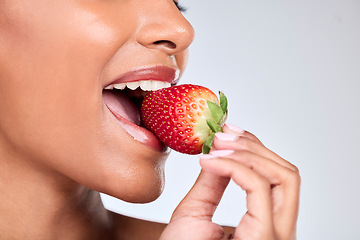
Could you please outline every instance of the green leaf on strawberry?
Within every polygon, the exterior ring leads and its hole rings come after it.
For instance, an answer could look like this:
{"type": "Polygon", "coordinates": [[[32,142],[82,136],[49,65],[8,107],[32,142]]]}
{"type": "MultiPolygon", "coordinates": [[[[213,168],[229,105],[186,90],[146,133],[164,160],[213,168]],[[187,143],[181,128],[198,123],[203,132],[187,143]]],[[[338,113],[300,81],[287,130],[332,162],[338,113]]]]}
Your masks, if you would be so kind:
{"type": "Polygon", "coordinates": [[[227,113],[228,102],[226,97],[223,92],[220,91],[219,93],[220,99],[220,105],[224,114],[228,114],[227,113]]]}
{"type": "Polygon", "coordinates": [[[224,113],[221,107],[215,103],[211,102],[212,101],[207,100],[207,103],[213,118],[215,121],[215,122],[219,123],[223,117],[224,115],[224,113]]]}
{"type": "Polygon", "coordinates": [[[214,119],[209,119],[208,118],[207,123],[209,127],[212,131],[212,132],[216,133],[217,132],[222,132],[222,128],[217,122],[216,123],[214,119]]]}
{"type": "Polygon", "coordinates": [[[216,133],[212,133],[211,136],[208,137],[204,143],[202,147],[202,153],[204,154],[208,154],[210,151],[212,144],[215,134],[216,133]]]}

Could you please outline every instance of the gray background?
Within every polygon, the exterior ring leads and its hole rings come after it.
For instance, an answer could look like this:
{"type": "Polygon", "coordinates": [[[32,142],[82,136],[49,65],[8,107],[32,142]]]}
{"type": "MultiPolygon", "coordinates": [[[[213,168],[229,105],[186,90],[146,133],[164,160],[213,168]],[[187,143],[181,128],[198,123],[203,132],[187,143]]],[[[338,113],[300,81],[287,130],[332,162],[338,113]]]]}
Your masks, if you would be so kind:
{"type": "MultiPolygon", "coordinates": [[[[360,201],[359,189],[360,177],[359,149],[360,123],[359,109],[360,99],[360,1],[352,0],[257,1],[233,0],[209,0],[205,1],[181,0],[182,4],[188,8],[186,16],[194,26],[197,35],[191,48],[188,68],[182,79],[182,83],[194,83],[204,85],[215,91],[222,89],[230,100],[230,115],[228,121],[254,133],[270,148],[299,167],[302,178],[301,201],[298,229],[298,238],[303,240],[314,239],[360,239],[359,223],[360,211],[359,205],[360,201]]],[[[113,198],[103,195],[105,206],[111,210],[121,213],[152,220],[168,221],[174,208],[190,188],[195,180],[200,169],[197,156],[187,156],[172,152],[167,164],[167,180],[165,192],[158,200],[150,204],[141,205],[124,203],[113,198]]],[[[217,223],[236,225],[245,211],[245,194],[232,182],[222,201],[214,219],[217,223]]]]}

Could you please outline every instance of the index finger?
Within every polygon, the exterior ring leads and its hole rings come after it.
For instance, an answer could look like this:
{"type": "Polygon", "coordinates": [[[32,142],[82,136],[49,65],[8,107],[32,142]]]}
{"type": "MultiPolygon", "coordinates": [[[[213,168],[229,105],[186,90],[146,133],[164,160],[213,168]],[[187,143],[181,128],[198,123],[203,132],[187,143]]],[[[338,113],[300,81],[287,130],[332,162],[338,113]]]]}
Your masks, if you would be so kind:
{"type": "Polygon", "coordinates": [[[265,145],[253,134],[238,127],[232,124],[228,123],[225,123],[223,127],[223,132],[233,134],[239,136],[245,137],[263,146],[265,145]]]}

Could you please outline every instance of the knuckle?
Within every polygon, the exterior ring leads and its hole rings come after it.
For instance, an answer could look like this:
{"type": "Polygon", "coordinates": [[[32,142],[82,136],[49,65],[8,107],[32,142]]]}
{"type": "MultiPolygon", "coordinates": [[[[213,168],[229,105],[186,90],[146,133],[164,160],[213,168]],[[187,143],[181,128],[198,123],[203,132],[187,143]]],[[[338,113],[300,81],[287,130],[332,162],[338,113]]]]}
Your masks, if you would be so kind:
{"type": "Polygon", "coordinates": [[[299,174],[300,171],[299,171],[298,167],[293,164],[290,162],[282,158],[285,163],[285,166],[294,172],[298,174],[299,174]]]}
{"type": "Polygon", "coordinates": [[[293,171],[299,175],[300,175],[300,171],[298,167],[292,164],[293,171]]]}
{"type": "Polygon", "coordinates": [[[299,172],[298,170],[296,171],[289,171],[288,178],[289,181],[293,184],[299,186],[301,183],[301,177],[299,172]]]}

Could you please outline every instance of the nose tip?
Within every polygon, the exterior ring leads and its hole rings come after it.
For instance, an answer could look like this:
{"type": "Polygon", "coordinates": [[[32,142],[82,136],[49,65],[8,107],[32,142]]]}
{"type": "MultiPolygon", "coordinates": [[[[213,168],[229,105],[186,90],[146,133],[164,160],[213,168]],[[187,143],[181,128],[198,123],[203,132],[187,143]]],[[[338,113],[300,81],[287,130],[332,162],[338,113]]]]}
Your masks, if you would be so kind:
{"type": "Polygon", "coordinates": [[[152,17],[151,20],[142,25],[141,29],[138,31],[137,38],[138,43],[148,48],[153,49],[157,49],[165,52],[170,55],[174,55],[187,49],[192,42],[194,37],[194,30],[190,23],[186,20],[182,14],[176,9],[177,12],[171,11],[162,10],[156,17],[152,17]]]}

